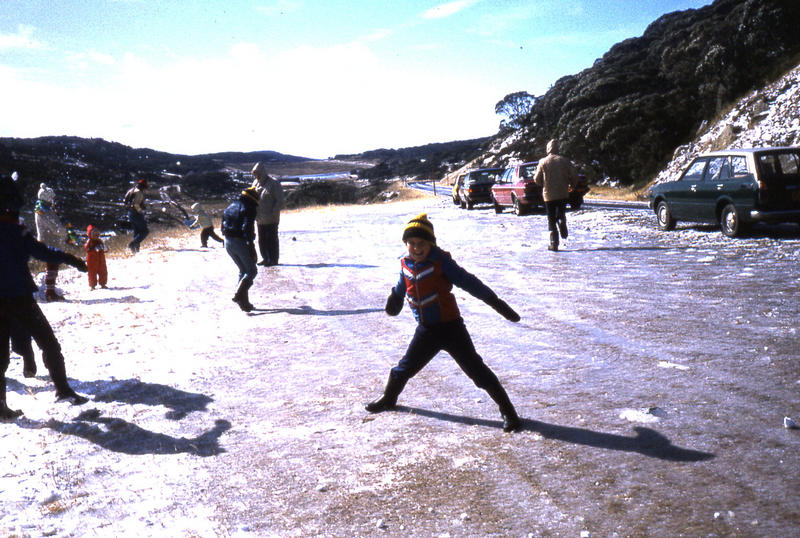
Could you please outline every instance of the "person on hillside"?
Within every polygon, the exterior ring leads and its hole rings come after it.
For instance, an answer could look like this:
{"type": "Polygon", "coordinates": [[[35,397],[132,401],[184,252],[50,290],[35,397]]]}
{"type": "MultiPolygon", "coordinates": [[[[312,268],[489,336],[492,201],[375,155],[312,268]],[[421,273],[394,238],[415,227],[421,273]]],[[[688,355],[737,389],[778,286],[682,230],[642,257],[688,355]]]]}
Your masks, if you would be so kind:
{"type": "Polygon", "coordinates": [[[133,237],[128,246],[132,253],[139,252],[141,244],[148,235],[149,231],[144,214],[145,200],[145,192],[149,186],[146,179],[139,179],[135,185],[125,193],[124,204],[128,212],[128,218],[133,230],[133,237]]]}
{"type": "Polygon", "coordinates": [[[279,239],[278,232],[281,210],[284,204],[284,193],[280,182],[267,173],[265,166],[261,161],[254,165],[251,173],[255,178],[252,185],[258,192],[259,202],[256,219],[258,231],[258,239],[259,249],[262,259],[257,265],[272,266],[279,264],[279,239]]]}
{"type": "Polygon", "coordinates": [[[28,262],[31,257],[53,264],[66,263],[83,272],[87,271],[86,265],[80,258],[47,245],[37,240],[19,222],[19,214],[23,201],[11,178],[3,173],[0,177],[0,418],[9,419],[22,415],[21,411],[10,409],[7,404],[5,375],[10,359],[8,342],[12,331],[18,329],[30,335],[42,351],[43,361],[55,386],[57,400],[67,400],[76,405],[86,403],[88,399],[76,393],[69,385],[60,345],[49,323],[33,297],[33,293],[37,290],[28,267],[28,262]]]}
{"type": "Polygon", "coordinates": [[[555,138],[547,143],[546,150],[548,155],[539,162],[534,177],[534,182],[543,188],[542,193],[548,220],[548,228],[550,233],[548,250],[557,251],[559,244],[559,235],[565,240],[568,236],[566,217],[566,207],[570,190],[577,186],[579,178],[577,171],[569,160],[559,155],[559,143],[555,138]]]}
{"type": "Polygon", "coordinates": [[[249,302],[249,290],[257,274],[255,242],[255,221],[257,209],[259,202],[258,194],[255,188],[250,187],[242,191],[238,199],[230,204],[223,212],[221,230],[224,237],[224,245],[227,252],[239,269],[239,277],[236,292],[232,299],[244,312],[251,312],[255,307],[249,302]]]}
{"type": "Polygon", "coordinates": [[[195,213],[195,217],[189,227],[191,228],[199,227],[201,231],[200,235],[201,245],[202,248],[207,248],[208,244],[208,239],[211,238],[218,242],[223,243],[223,239],[216,235],[214,229],[213,222],[211,218],[198,201],[191,206],[192,211],[195,213]]]}
{"type": "Polygon", "coordinates": [[[503,430],[508,432],[520,429],[521,422],[505,390],[496,376],[476,351],[459,311],[452,288],[456,285],[489,305],[508,320],[518,323],[520,316],[479,279],[459,266],[448,253],[437,246],[433,225],[424,213],[409,221],[401,237],[408,250],[408,255],[402,259],[399,280],[391,291],[384,309],[389,316],[396,316],[402,310],[404,299],[408,302],[418,326],[405,354],[396,366],[392,368],[383,394],[380,398],[365,405],[367,412],[378,413],[392,409],[408,380],[415,376],[439,351],[446,350],[477,387],[485,390],[498,405],[503,419],[503,430]]]}
{"type": "MultiPolygon", "coordinates": [[[[55,248],[62,248],[67,241],[68,233],[57,212],[55,205],[55,191],[45,184],[41,182],[34,209],[37,234],[37,239],[48,246],[55,248]]],[[[45,300],[50,301],[65,301],[64,297],[57,292],[56,285],[59,269],[59,263],[46,263],[45,284],[45,300]]]]}
{"type": "Polygon", "coordinates": [[[91,290],[94,290],[98,282],[104,290],[107,286],[108,275],[105,254],[107,249],[100,237],[99,229],[90,224],[87,228],[87,234],[88,238],[84,246],[86,254],[86,261],[88,269],[88,282],[91,290]]]}

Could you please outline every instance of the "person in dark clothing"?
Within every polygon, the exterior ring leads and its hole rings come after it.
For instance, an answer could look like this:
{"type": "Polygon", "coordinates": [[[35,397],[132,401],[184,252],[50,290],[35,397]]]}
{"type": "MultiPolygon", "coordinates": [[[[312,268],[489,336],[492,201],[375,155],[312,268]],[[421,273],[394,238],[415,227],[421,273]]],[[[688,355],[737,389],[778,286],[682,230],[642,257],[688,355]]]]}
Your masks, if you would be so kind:
{"type": "Polygon", "coordinates": [[[49,263],[66,263],[83,272],[87,271],[86,265],[80,258],[41,243],[19,224],[19,211],[22,205],[22,199],[9,176],[3,175],[0,179],[0,418],[7,419],[22,415],[21,411],[9,409],[6,400],[6,380],[5,375],[10,359],[8,342],[10,338],[13,324],[32,337],[42,351],[43,361],[55,386],[57,400],[68,400],[75,405],[86,403],[88,399],[75,393],[68,383],[61,347],[49,323],[34,299],[33,294],[37,289],[28,267],[30,256],[49,263]]]}
{"type": "Polygon", "coordinates": [[[223,212],[221,231],[225,239],[224,245],[227,252],[239,269],[239,278],[235,294],[232,299],[244,312],[251,312],[255,307],[249,302],[249,290],[257,274],[255,242],[255,221],[257,208],[259,201],[258,194],[254,188],[250,187],[242,191],[239,199],[230,204],[223,212]]]}
{"type": "Polygon", "coordinates": [[[143,179],[139,179],[136,184],[125,194],[124,203],[128,211],[128,215],[130,223],[133,229],[133,237],[128,246],[132,253],[139,252],[141,244],[149,234],[149,229],[144,215],[145,199],[145,191],[149,186],[147,180],[143,179]]]}
{"type": "Polygon", "coordinates": [[[433,226],[424,213],[408,222],[402,237],[408,248],[408,256],[402,259],[399,280],[387,299],[385,310],[390,316],[396,316],[402,310],[404,298],[409,304],[418,326],[405,354],[396,366],[391,369],[389,379],[382,397],[365,405],[367,412],[376,413],[392,409],[408,380],[415,376],[441,350],[447,351],[461,368],[479,388],[483,388],[498,405],[503,419],[503,429],[507,432],[519,430],[521,422],[512,403],[497,377],[476,351],[459,311],[451,288],[456,285],[485,302],[510,321],[519,322],[520,316],[479,279],[456,264],[449,253],[437,247],[433,226]]]}

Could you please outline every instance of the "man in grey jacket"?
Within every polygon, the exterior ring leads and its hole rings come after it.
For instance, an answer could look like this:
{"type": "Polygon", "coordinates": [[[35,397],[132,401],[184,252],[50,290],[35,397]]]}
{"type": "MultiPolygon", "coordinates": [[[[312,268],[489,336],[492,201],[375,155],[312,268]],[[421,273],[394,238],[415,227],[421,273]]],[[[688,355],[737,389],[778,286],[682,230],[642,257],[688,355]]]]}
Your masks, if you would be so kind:
{"type": "Polygon", "coordinates": [[[548,249],[557,252],[559,243],[559,231],[561,237],[566,239],[568,234],[565,211],[570,189],[576,187],[579,179],[577,171],[569,160],[557,154],[559,150],[558,140],[552,139],[547,144],[547,156],[539,161],[534,177],[534,182],[542,187],[542,193],[548,220],[548,228],[550,232],[550,241],[548,249]]]}
{"type": "Polygon", "coordinates": [[[268,266],[279,265],[279,245],[278,230],[280,219],[280,212],[284,203],[284,195],[281,183],[267,173],[265,166],[262,162],[257,162],[251,172],[255,179],[252,184],[259,194],[258,208],[256,216],[259,249],[262,259],[257,265],[268,266]]]}

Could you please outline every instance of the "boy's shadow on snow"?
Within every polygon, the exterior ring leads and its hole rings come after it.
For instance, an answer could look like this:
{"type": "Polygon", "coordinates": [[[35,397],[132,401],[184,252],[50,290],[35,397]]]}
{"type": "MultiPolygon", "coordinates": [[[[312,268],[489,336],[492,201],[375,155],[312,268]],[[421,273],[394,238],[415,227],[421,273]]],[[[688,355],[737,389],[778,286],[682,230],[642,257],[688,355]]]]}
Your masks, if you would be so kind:
{"type": "MultiPolygon", "coordinates": [[[[671,461],[688,462],[702,461],[714,458],[714,454],[674,446],[666,437],[653,429],[642,427],[634,427],[635,437],[598,432],[586,429],[563,426],[526,419],[522,419],[521,431],[534,431],[545,438],[598,448],[639,453],[645,456],[671,461]]],[[[502,422],[461,416],[404,406],[396,406],[396,411],[419,415],[464,424],[502,428],[502,422]]]]}
{"type": "Polygon", "coordinates": [[[365,314],[377,312],[383,312],[383,309],[377,308],[372,308],[345,310],[319,310],[307,305],[304,305],[296,308],[276,308],[268,309],[256,308],[248,314],[252,316],[269,314],[284,313],[294,315],[336,316],[365,314]]]}
{"type": "Polygon", "coordinates": [[[153,406],[159,405],[169,408],[164,417],[170,420],[181,420],[191,412],[207,410],[207,405],[214,400],[204,394],[188,392],[165,385],[152,383],[148,383],[133,379],[126,380],[100,381],[78,383],[74,386],[80,392],[94,394],[94,401],[101,402],[111,402],[115,401],[130,404],[141,404],[153,406]]]}
{"type": "Polygon", "coordinates": [[[175,437],[150,431],[122,419],[110,417],[102,417],[98,409],[91,409],[83,412],[69,423],[51,419],[43,425],[64,435],[72,435],[83,438],[108,450],[133,455],[156,454],[170,454],[187,453],[205,457],[217,455],[225,451],[219,444],[219,439],[224,432],[231,428],[230,421],[217,419],[213,428],[194,438],[175,437]]]}

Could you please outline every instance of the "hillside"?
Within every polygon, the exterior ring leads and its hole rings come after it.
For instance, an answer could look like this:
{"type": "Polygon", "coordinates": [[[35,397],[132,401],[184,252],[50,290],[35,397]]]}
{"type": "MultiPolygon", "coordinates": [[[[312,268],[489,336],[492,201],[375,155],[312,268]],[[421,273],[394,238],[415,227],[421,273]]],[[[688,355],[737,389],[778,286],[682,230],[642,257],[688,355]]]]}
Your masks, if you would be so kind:
{"type": "Polygon", "coordinates": [[[531,160],[542,155],[547,140],[554,137],[562,139],[565,153],[582,165],[583,172],[592,179],[612,178],[625,185],[646,183],[670,160],[676,147],[689,143],[700,128],[727,110],[744,95],[769,84],[800,60],[800,2],[783,0],[719,0],[704,8],[667,14],[652,23],[641,37],[626,40],[614,46],[591,67],[577,74],[560,78],[545,95],[537,97],[530,114],[521,120],[522,128],[495,139],[482,164],[493,165],[513,159],[531,160]]]}

